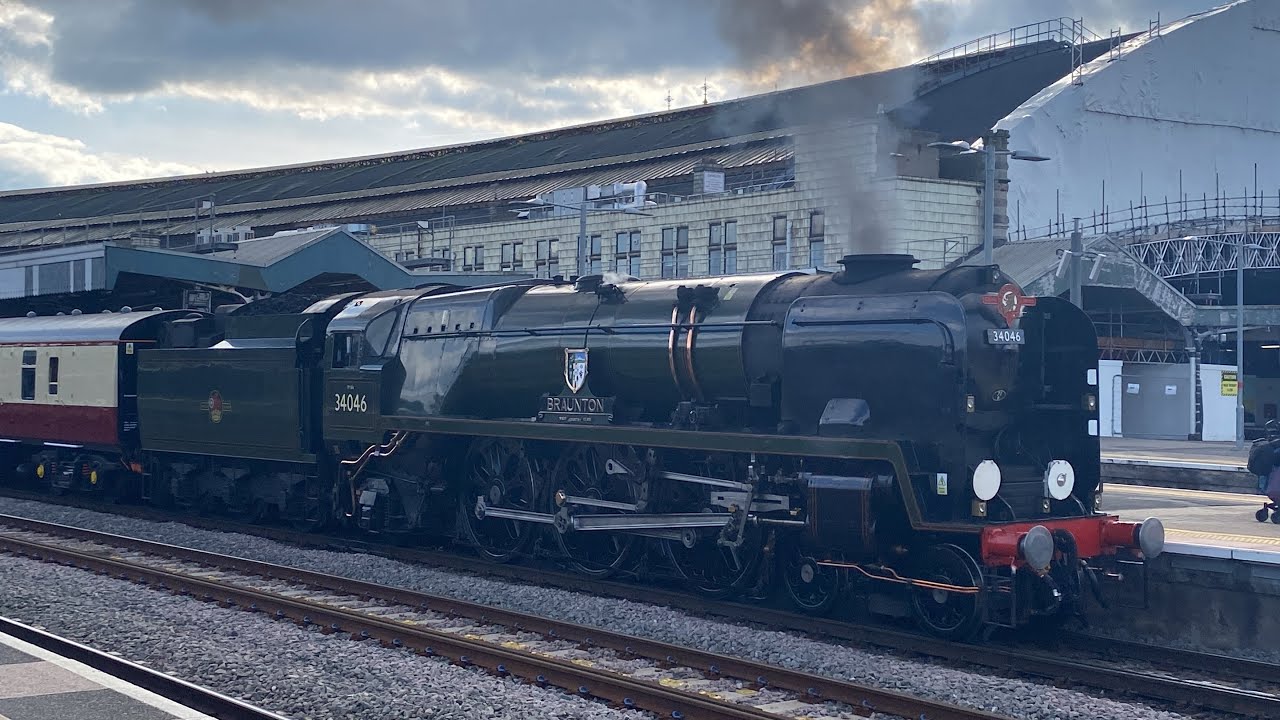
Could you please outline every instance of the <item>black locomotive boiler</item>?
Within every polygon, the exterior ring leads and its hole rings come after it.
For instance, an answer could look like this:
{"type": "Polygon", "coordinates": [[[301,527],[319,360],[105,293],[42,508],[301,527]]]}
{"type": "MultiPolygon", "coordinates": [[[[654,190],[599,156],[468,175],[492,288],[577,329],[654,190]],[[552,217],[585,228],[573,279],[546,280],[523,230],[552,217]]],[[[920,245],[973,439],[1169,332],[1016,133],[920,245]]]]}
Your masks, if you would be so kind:
{"type": "MultiPolygon", "coordinates": [[[[1077,609],[1083,590],[1119,560],[1152,558],[1163,550],[1163,528],[1156,518],[1133,524],[1100,512],[1096,337],[1088,317],[1063,299],[1028,297],[994,265],[919,271],[910,255],[862,255],[845,257],[840,272],[752,274],[691,281],[592,276],[469,288],[442,286],[330,298],[297,315],[196,314],[152,319],[155,343],[136,350],[136,377],[136,435],[90,449],[114,488],[134,487],[147,499],[192,506],[212,504],[253,518],[271,511],[306,527],[338,521],[378,534],[454,534],[492,561],[509,561],[546,549],[593,577],[625,572],[677,578],[708,593],[760,595],[779,585],[803,609],[824,612],[856,591],[876,609],[909,611],[932,633],[962,636],[991,625],[1014,627],[1077,609]]],[[[69,477],[62,487],[84,487],[85,448],[31,447],[32,437],[14,437],[26,444],[17,460],[41,477],[69,477]]],[[[69,317],[0,320],[0,337],[59,333],[69,317]]]]}

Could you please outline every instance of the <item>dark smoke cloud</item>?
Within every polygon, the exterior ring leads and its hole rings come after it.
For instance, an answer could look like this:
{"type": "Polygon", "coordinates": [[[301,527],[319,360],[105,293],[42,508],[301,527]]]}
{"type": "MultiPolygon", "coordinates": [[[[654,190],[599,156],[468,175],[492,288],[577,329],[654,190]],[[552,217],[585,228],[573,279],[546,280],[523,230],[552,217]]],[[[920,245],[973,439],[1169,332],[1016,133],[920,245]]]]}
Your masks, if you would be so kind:
{"type": "Polygon", "coordinates": [[[762,87],[785,87],[876,71],[901,65],[912,60],[911,51],[933,46],[944,37],[948,12],[943,7],[926,14],[914,0],[789,0],[761,1],[717,0],[717,25],[722,36],[756,85],[762,87]]]}
{"type": "MultiPolygon", "coordinates": [[[[784,88],[896,68],[912,61],[921,51],[940,42],[945,26],[945,13],[925,14],[913,0],[801,0],[753,1],[718,0],[716,22],[722,37],[734,53],[739,69],[756,89],[784,88]]],[[[890,123],[880,123],[880,132],[872,142],[875,148],[857,146],[863,139],[852,134],[847,123],[874,119],[880,109],[890,110],[912,98],[917,76],[910,68],[887,72],[830,90],[838,102],[789,102],[777,107],[764,105],[762,111],[780,114],[791,125],[810,127],[797,138],[797,152],[809,166],[806,172],[828,178],[827,187],[835,192],[827,212],[832,239],[840,243],[842,252],[882,252],[894,247],[892,231],[878,205],[873,182],[875,167],[854,167],[870,151],[878,156],[896,149],[897,136],[890,123]]]]}

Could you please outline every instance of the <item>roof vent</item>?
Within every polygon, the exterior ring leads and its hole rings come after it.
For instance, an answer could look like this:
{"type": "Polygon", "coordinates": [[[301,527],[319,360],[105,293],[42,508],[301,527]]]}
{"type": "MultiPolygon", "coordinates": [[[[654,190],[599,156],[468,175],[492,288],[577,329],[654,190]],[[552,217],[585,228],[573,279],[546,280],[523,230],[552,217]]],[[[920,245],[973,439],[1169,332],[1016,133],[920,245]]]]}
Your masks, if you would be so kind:
{"type": "Polygon", "coordinates": [[[120,311],[122,313],[127,313],[132,312],[132,308],[129,306],[123,306],[120,311]]]}
{"type": "Polygon", "coordinates": [[[71,315],[75,316],[83,314],[81,313],[83,312],[79,309],[74,309],[71,311],[71,315]]]}
{"type": "Polygon", "coordinates": [[[29,311],[26,313],[26,317],[31,318],[36,317],[36,313],[33,311],[29,311]]]}
{"type": "Polygon", "coordinates": [[[882,276],[911,270],[919,261],[911,254],[851,254],[845,256],[839,261],[844,269],[835,275],[835,281],[845,284],[853,284],[882,276]]]}

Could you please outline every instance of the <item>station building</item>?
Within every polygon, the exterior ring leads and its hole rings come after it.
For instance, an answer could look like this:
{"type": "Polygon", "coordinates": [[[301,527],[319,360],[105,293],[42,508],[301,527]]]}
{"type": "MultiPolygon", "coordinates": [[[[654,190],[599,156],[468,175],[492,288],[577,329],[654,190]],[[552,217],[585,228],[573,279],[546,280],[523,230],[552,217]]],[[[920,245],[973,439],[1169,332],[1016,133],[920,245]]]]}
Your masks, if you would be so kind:
{"type": "Polygon", "coordinates": [[[983,243],[989,235],[995,261],[1033,293],[1070,295],[1074,277],[1083,288],[1075,298],[1094,318],[1104,345],[1103,435],[1220,439],[1234,438],[1231,374],[1240,368],[1235,351],[1235,257],[1243,258],[1246,279],[1244,401],[1252,429],[1275,414],[1280,384],[1280,165],[1280,99],[1265,90],[1280,80],[1280,11],[1264,0],[1244,0],[1138,33],[1093,34],[1082,20],[1056,19],[992,34],[898,69],[755,96],[495,140],[366,157],[154,180],[0,193],[0,314],[109,309],[115,304],[206,305],[312,296],[347,287],[401,287],[441,281],[475,285],[506,278],[615,272],[642,278],[692,278],[729,273],[827,269],[850,252],[910,253],[927,269],[984,261],[983,243]]]}

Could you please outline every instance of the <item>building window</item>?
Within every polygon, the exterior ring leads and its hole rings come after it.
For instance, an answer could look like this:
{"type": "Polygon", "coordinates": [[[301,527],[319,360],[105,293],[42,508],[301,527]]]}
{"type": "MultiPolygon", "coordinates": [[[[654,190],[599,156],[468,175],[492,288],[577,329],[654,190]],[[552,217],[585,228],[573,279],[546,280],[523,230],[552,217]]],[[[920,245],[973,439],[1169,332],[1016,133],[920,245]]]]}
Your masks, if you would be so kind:
{"type": "Polygon", "coordinates": [[[688,276],[689,267],[688,246],[688,226],[681,226],[672,228],[663,228],[662,233],[662,244],[661,277],[666,278],[683,278],[688,276]]]}
{"type": "Polygon", "coordinates": [[[786,216],[776,216],[773,220],[772,247],[772,266],[775,271],[788,269],[789,264],[787,240],[788,242],[787,221],[786,216]]]}
{"type": "Polygon", "coordinates": [[[50,357],[48,360],[48,391],[50,395],[58,395],[59,357],[50,357]]]}
{"type": "Polygon", "coordinates": [[[484,270],[484,246],[468,246],[463,248],[463,271],[480,271],[484,270]]]}
{"type": "Polygon", "coordinates": [[[727,221],[723,223],[718,222],[710,224],[710,236],[708,256],[709,275],[733,274],[737,273],[736,253],[736,221],[727,221]]]}
{"type": "Polygon", "coordinates": [[[24,350],[22,354],[21,381],[21,398],[24,400],[35,400],[36,350],[24,350]]]}
{"type": "Polygon", "coordinates": [[[816,268],[822,266],[825,262],[825,217],[823,212],[815,211],[810,214],[809,237],[809,264],[816,268]]]}
{"type": "Polygon", "coordinates": [[[503,243],[501,249],[501,270],[521,270],[523,267],[523,243],[519,242],[513,243],[503,243]]]}
{"type": "Polygon", "coordinates": [[[602,239],[600,235],[593,235],[588,238],[578,238],[579,275],[601,274],[603,270],[602,253],[602,239]]]}
{"type": "Polygon", "coordinates": [[[641,242],[641,231],[631,231],[629,232],[620,232],[616,234],[615,257],[615,269],[617,273],[639,278],[640,276],[641,242]]]}
{"type": "Polygon", "coordinates": [[[556,247],[557,239],[544,239],[536,241],[535,276],[543,278],[550,278],[559,274],[558,265],[558,259],[556,247]]]}

